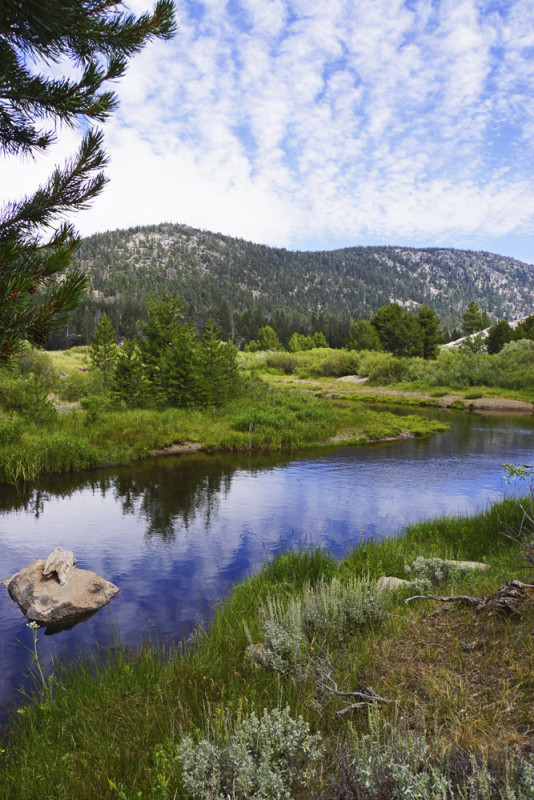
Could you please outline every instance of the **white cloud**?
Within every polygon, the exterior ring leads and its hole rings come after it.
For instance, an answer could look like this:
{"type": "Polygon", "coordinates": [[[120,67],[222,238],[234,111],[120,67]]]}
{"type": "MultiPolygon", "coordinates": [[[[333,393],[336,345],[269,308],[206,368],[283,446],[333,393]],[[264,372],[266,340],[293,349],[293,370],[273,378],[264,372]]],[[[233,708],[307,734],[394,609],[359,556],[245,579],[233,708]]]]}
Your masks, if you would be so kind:
{"type": "MultiPolygon", "coordinates": [[[[171,220],[273,244],[301,247],[320,239],[355,244],[372,240],[434,243],[464,241],[481,242],[496,235],[531,234],[534,216],[533,160],[534,120],[531,99],[534,87],[534,9],[529,0],[511,0],[507,5],[473,0],[445,0],[438,5],[426,0],[334,0],[242,0],[233,2],[178,0],[179,35],[171,42],[153,42],[132,63],[118,90],[122,107],[107,128],[111,183],[92,210],[77,217],[82,232],[171,220]]],[[[28,170],[9,165],[0,192],[7,197],[29,180],[28,170]]],[[[136,12],[146,8],[144,0],[134,0],[136,12]]],[[[74,145],[70,134],[63,138],[71,152],[74,145]]]]}

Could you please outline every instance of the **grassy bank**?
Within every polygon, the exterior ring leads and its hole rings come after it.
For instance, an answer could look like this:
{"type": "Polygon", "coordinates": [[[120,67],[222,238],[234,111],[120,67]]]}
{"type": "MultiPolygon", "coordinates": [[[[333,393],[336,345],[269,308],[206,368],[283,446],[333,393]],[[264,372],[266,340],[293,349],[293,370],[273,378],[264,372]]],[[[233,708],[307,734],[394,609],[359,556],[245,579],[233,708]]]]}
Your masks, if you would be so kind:
{"type": "Polygon", "coordinates": [[[526,341],[508,343],[499,354],[491,355],[484,353],[467,353],[444,348],[435,360],[427,360],[420,358],[400,358],[386,352],[334,350],[325,348],[295,353],[284,353],[280,352],[240,354],[242,364],[260,373],[290,376],[303,380],[309,379],[326,381],[348,375],[357,375],[366,378],[370,387],[388,387],[407,392],[412,391],[425,393],[429,397],[438,397],[448,394],[457,394],[469,401],[470,395],[513,398],[530,403],[534,403],[534,343],[526,341]]]}
{"type": "Polygon", "coordinates": [[[433,593],[486,595],[510,578],[527,578],[517,548],[501,534],[505,523],[517,527],[522,516],[518,501],[506,501],[473,517],[437,519],[410,526],[402,537],[364,545],[338,562],[320,549],[282,555],[232,591],[218,609],[209,631],[199,631],[187,646],[167,651],[148,646],[135,653],[120,648],[101,654],[98,663],[80,661],[74,669],[57,670],[48,689],[41,689],[22,713],[14,715],[9,736],[1,746],[3,798],[171,798],[216,797],[223,786],[229,797],[360,798],[379,800],[406,797],[434,800],[451,798],[528,800],[534,786],[534,764],[523,760],[532,751],[534,624],[532,609],[514,621],[476,613],[459,605],[438,606],[429,600],[404,605],[407,589],[379,595],[374,588],[375,579],[384,574],[406,577],[405,567],[419,556],[486,561],[490,568],[462,575],[454,572],[433,593]],[[382,699],[343,712],[358,699],[339,693],[359,691],[382,699]]]}
{"type": "Polygon", "coordinates": [[[388,413],[378,413],[358,404],[344,404],[302,393],[288,393],[269,386],[256,378],[243,378],[240,396],[220,407],[204,409],[130,409],[116,403],[103,390],[98,371],[85,371],[87,356],[83,348],[52,355],[50,367],[44,355],[40,374],[34,370],[5,378],[0,389],[0,483],[34,479],[38,474],[76,470],[115,464],[127,465],[173,443],[196,442],[206,451],[271,450],[342,443],[355,444],[408,435],[422,435],[446,429],[444,424],[414,416],[400,418],[388,413]]]}

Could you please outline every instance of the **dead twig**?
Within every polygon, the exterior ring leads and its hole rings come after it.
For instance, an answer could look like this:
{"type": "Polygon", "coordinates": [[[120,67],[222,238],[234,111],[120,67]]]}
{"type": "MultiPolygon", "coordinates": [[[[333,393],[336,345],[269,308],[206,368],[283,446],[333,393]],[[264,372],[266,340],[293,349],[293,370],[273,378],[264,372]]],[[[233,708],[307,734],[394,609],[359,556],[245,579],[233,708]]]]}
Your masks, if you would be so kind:
{"type": "Polygon", "coordinates": [[[534,584],[528,584],[515,580],[511,580],[499,588],[494,594],[480,598],[468,596],[457,596],[447,597],[431,595],[425,595],[413,596],[406,599],[405,603],[419,599],[429,599],[441,602],[461,602],[475,606],[476,611],[486,610],[491,614],[497,614],[503,616],[520,616],[526,602],[534,603],[534,584]]]}
{"type": "Polygon", "coordinates": [[[379,696],[371,687],[367,687],[363,692],[357,691],[340,691],[337,684],[332,678],[329,671],[324,678],[329,681],[331,685],[326,685],[323,681],[318,681],[318,685],[331,694],[337,696],[359,698],[359,702],[353,703],[343,709],[336,712],[337,717],[343,715],[354,709],[363,707],[375,702],[391,702],[387,699],[379,696]]]}

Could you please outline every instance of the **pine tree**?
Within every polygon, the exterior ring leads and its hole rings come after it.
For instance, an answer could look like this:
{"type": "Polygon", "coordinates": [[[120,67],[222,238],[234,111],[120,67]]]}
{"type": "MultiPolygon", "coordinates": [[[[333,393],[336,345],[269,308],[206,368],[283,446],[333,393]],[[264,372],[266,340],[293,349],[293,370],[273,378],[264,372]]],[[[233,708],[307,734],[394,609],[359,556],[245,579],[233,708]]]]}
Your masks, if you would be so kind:
{"type": "Polygon", "coordinates": [[[182,309],[179,298],[168,293],[163,300],[147,299],[148,315],[147,321],[141,325],[142,337],[140,341],[140,347],[148,378],[155,390],[157,389],[160,371],[160,364],[163,356],[175,338],[182,324],[180,320],[182,309]]]}
{"type": "Polygon", "coordinates": [[[117,360],[118,350],[115,340],[115,332],[109,318],[105,312],[104,312],[95,332],[95,337],[89,348],[89,353],[92,365],[102,372],[104,381],[104,388],[108,389],[111,378],[117,360]]]}
{"type": "Polygon", "coordinates": [[[198,359],[198,377],[196,402],[202,404],[207,408],[225,403],[235,392],[238,378],[238,372],[236,356],[237,352],[232,343],[221,341],[221,335],[219,330],[211,320],[206,323],[199,342],[198,359]]]}
{"type": "Polygon", "coordinates": [[[440,320],[432,309],[428,305],[423,305],[418,308],[417,320],[423,332],[423,357],[426,359],[435,359],[438,353],[439,345],[444,343],[444,338],[439,326],[440,320]]]}
{"type": "Polygon", "coordinates": [[[482,313],[478,305],[475,301],[471,301],[462,315],[462,331],[465,336],[471,335],[484,329],[489,323],[489,319],[486,312],[482,313]]]}
{"type": "Polygon", "coordinates": [[[132,339],[125,339],[118,354],[112,380],[112,394],[115,399],[125,403],[130,407],[141,406],[146,398],[148,390],[148,385],[140,351],[136,341],[132,339]]]}
{"type": "Polygon", "coordinates": [[[161,391],[164,402],[169,405],[177,407],[192,407],[197,404],[199,377],[199,352],[198,337],[190,324],[182,323],[175,332],[172,340],[163,353],[160,362],[158,385],[161,391]]]}
{"type": "MultiPolygon", "coordinates": [[[[175,32],[174,6],[171,0],[159,0],[152,13],[137,17],[119,10],[120,3],[110,0],[55,0],[51,3],[40,0],[3,3],[0,13],[0,154],[29,156],[46,149],[56,140],[48,121],[74,126],[81,121],[103,122],[117,106],[117,97],[112,91],[102,89],[105,83],[123,76],[129,58],[141,50],[151,38],[170,38],[175,32]],[[65,72],[71,77],[74,67],[82,68],[79,77],[50,78],[36,72],[35,65],[39,61],[48,65],[65,62],[65,72]]],[[[59,219],[67,213],[85,208],[102,190],[106,181],[102,168],[106,165],[102,132],[89,130],[74,158],[55,170],[47,183],[30,196],[9,204],[0,213],[0,362],[7,362],[24,339],[39,346],[45,343],[51,329],[65,324],[66,315],[79,304],[86,286],[86,278],[78,271],[69,269],[72,257],[80,243],[71,223],[58,224],[59,219]]]]}

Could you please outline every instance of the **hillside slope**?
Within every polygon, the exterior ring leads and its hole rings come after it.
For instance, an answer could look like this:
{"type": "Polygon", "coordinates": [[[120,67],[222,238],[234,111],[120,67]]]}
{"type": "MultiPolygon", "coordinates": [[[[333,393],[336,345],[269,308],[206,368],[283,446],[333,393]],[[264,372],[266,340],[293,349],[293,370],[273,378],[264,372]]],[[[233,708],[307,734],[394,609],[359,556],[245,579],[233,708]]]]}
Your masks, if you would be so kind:
{"type": "Polygon", "coordinates": [[[89,276],[92,300],[102,303],[116,303],[125,311],[129,305],[138,305],[148,295],[159,296],[168,291],[180,294],[188,313],[200,316],[225,308],[231,312],[258,312],[271,315],[278,311],[306,322],[313,316],[356,318],[367,318],[382,305],[395,301],[410,309],[424,303],[434,307],[445,327],[453,328],[459,324],[462,312],[470,300],[475,300],[493,318],[514,318],[534,312],[534,267],[509,258],[489,253],[436,248],[416,249],[401,247],[354,247],[324,252],[295,252],[265,246],[176,224],[162,224],[98,234],[84,240],[78,255],[79,264],[89,276]]]}

